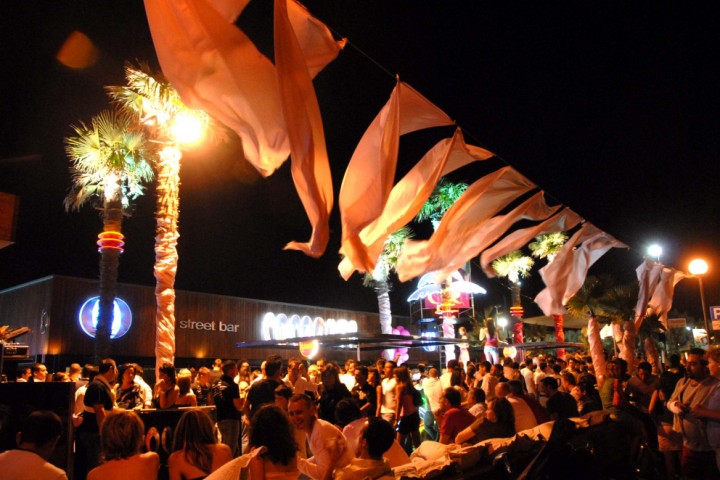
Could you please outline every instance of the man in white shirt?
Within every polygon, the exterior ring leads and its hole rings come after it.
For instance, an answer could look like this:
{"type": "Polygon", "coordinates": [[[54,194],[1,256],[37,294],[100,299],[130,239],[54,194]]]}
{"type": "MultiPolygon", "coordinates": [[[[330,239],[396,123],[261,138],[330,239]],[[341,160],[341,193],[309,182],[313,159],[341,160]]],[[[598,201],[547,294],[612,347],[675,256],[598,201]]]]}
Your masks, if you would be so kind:
{"type": "Polygon", "coordinates": [[[66,472],[46,461],[52,454],[59,440],[63,428],[61,420],[55,413],[48,411],[35,411],[24,421],[21,429],[17,436],[18,449],[9,450],[0,454],[0,471],[4,480],[67,480],[66,472]]]}
{"type": "Polygon", "coordinates": [[[378,405],[377,416],[382,418],[387,421],[394,427],[397,420],[396,415],[397,399],[396,390],[397,382],[394,376],[393,372],[396,365],[394,361],[386,361],[383,370],[384,377],[381,383],[381,394],[378,400],[378,405]]]}
{"type": "Polygon", "coordinates": [[[305,432],[312,455],[310,459],[298,458],[298,470],[304,475],[314,480],[327,480],[333,471],[346,466],[352,461],[354,455],[347,443],[345,436],[335,425],[318,418],[312,400],[306,394],[297,394],[292,396],[289,403],[289,416],[296,428],[305,432]]]}
{"type": "Polygon", "coordinates": [[[422,380],[422,387],[428,402],[429,407],[425,414],[424,421],[424,430],[427,438],[436,442],[439,438],[439,421],[441,413],[442,404],[441,402],[443,390],[438,375],[438,370],[433,367],[428,372],[428,376],[422,380]]]}
{"type": "Polygon", "coordinates": [[[340,376],[340,380],[348,389],[348,391],[352,391],[353,387],[354,387],[356,382],[354,372],[356,365],[356,361],[352,359],[348,359],[345,364],[345,373],[340,376]]]}
{"type": "Polygon", "coordinates": [[[307,365],[305,361],[298,358],[291,358],[288,362],[288,366],[287,375],[284,377],[283,382],[292,389],[294,394],[305,393],[313,399],[317,398],[317,387],[304,377],[307,371],[307,365]]]}

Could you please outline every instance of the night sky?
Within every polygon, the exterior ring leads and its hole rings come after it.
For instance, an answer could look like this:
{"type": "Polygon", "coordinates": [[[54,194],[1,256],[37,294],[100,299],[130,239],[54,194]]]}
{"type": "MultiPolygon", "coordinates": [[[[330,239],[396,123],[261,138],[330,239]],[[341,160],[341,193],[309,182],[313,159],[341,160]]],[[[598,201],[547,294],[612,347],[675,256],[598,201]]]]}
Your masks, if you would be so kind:
{"type": "MultiPolygon", "coordinates": [[[[391,93],[397,75],[450,115],[463,130],[467,142],[495,151],[499,158],[460,171],[451,178],[471,182],[508,163],[544,190],[550,204],[562,203],[632,248],[628,251],[611,251],[591,269],[591,273],[612,273],[620,281],[632,280],[649,243],[662,244],[664,264],[685,270],[692,256],[704,256],[712,266],[705,283],[708,305],[720,305],[719,190],[720,114],[719,75],[720,17],[709,5],[666,5],[604,2],[553,4],[462,1],[372,0],[308,0],[304,5],[337,35],[348,38],[348,47],[314,80],[321,108],[337,197],[345,168],[360,137],[391,93]]],[[[123,84],[123,62],[141,60],[158,67],[141,1],[53,0],[44,1],[8,0],[0,3],[0,58],[3,68],[0,84],[0,190],[22,197],[15,244],[0,251],[0,289],[52,274],[97,278],[96,234],[102,229],[99,214],[89,205],[79,212],[64,213],[62,202],[71,183],[62,138],[73,134],[70,125],[90,118],[109,105],[102,87],[123,84]],[[71,69],[54,57],[72,31],[84,32],[100,51],[99,61],[87,69],[71,69]]],[[[290,178],[289,162],[265,180],[243,159],[240,144],[231,142],[185,153],[182,170],[178,289],[365,311],[377,310],[374,291],[363,287],[358,273],[345,283],[337,273],[340,232],[337,207],[333,215],[330,246],[319,261],[281,248],[290,240],[306,240],[311,230],[290,178]]],[[[120,265],[120,282],[153,285],[154,190],[151,185],[123,226],[127,244],[120,265]]],[[[237,22],[264,52],[272,56],[272,1],[254,0],[237,22]]],[[[401,141],[398,179],[429,147],[453,129],[413,133],[401,141]]],[[[510,300],[503,281],[486,279],[474,261],[473,280],[490,291],[475,301],[482,306],[510,300]]],[[[701,316],[697,282],[688,278],[678,285],[676,304],[681,313],[701,316]]],[[[408,315],[407,297],[417,283],[396,284],[391,296],[395,314],[408,315]]],[[[543,287],[536,271],[523,286],[527,311],[538,313],[530,299],[543,287]]],[[[412,225],[418,238],[428,237],[429,225],[412,225]]]]}

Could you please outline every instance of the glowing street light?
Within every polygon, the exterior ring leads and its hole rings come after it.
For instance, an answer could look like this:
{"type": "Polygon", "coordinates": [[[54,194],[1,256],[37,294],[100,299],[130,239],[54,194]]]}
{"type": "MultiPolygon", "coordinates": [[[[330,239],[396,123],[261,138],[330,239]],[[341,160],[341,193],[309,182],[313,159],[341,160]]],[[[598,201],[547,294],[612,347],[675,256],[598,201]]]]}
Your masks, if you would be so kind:
{"type": "Polygon", "coordinates": [[[689,264],[688,269],[690,273],[698,279],[704,323],[708,342],[710,346],[710,327],[708,319],[707,311],[702,280],[702,276],[708,271],[709,267],[706,261],[702,259],[693,259],[689,264]]]}
{"type": "Polygon", "coordinates": [[[663,251],[661,246],[657,244],[651,244],[647,249],[647,253],[650,257],[655,258],[658,263],[660,262],[660,258],[662,254],[663,251]]]}

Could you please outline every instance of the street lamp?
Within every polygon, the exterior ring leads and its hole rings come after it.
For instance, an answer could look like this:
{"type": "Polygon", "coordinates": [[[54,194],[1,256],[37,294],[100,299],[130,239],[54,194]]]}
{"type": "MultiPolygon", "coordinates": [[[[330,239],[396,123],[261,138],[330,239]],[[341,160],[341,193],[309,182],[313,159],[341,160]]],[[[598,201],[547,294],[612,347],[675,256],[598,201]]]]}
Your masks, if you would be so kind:
{"type": "Polygon", "coordinates": [[[689,264],[688,269],[690,273],[698,279],[704,323],[709,347],[710,343],[710,327],[708,319],[707,311],[702,280],[702,276],[708,271],[709,267],[706,261],[702,259],[694,259],[689,264]]]}
{"type": "Polygon", "coordinates": [[[662,251],[663,251],[661,246],[657,244],[652,244],[647,248],[647,253],[650,257],[655,258],[658,263],[660,262],[660,256],[662,255],[662,251]]]}

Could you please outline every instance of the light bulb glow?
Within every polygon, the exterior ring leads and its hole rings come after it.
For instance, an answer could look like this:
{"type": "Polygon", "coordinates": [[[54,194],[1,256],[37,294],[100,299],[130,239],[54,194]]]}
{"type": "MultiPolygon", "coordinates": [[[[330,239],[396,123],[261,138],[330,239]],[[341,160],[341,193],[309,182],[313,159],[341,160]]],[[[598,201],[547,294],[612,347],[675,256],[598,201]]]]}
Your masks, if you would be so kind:
{"type": "Polygon", "coordinates": [[[184,144],[192,144],[197,142],[203,137],[204,131],[204,123],[198,116],[188,112],[183,112],[176,115],[173,119],[169,128],[169,135],[176,142],[184,144]]]}
{"type": "Polygon", "coordinates": [[[702,275],[708,272],[709,267],[706,261],[702,259],[695,259],[690,262],[688,267],[689,271],[692,275],[702,275]]]}
{"type": "Polygon", "coordinates": [[[657,259],[661,256],[663,251],[661,246],[657,244],[653,244],[648,247],[647,252],[649,256],[657,259]]]}

